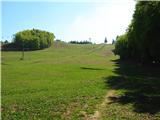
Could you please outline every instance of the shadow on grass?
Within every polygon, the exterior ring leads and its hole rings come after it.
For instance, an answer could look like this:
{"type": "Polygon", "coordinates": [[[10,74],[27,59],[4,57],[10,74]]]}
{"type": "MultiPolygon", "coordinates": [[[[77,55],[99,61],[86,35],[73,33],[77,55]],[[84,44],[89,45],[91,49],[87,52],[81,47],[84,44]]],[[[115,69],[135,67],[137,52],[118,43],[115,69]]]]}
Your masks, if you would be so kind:
{"type": "Polygon", "coordinates": [[[116,70],[115,68],[114,72],[119,75],[115,76],[110,76],[105,78],[106,85],[110,87],[111,88],[118,90],[122,92],[122,95],[118,97],[110,97],[110,98],[113,102],[117,102],[123,105],[126,104],[133,104],[134,110],[136,112],[143,113],[147,113],[154,114],[160,111],[160,67],[158,66],[150,66],[146,67],[134,64],[135,63],[129,62],[123,62],[119,60],[115,60],[111,62],[114,62],[116,65],[116,70]]]}
{"type": "Polygon", "coordinates": [[[1,61],[1,65],[9,65],[9,64],[2,62],[1,61]]]}
{"type": "Polygon", "coordinates": [[[85,67],[81,67],[81,69],[88,70],[105,70],[100,68],[95,68],[85,67]]]}

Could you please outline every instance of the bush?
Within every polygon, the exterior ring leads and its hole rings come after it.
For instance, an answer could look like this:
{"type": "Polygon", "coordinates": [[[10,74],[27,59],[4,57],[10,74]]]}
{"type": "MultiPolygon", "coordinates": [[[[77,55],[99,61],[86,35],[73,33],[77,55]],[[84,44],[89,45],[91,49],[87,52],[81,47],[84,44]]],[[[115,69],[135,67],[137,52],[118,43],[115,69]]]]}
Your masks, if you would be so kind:
{"type": "Polygon", "coordinates": [[[120,58],[123,59],[127,59],[128,57],[128,52],[127,54],[128,46],[127,39],[127,35],[122,35],[118,37],[116,41],[115,47],[115,51],[113,52],[117,55],[120,55],[120,58]]]}

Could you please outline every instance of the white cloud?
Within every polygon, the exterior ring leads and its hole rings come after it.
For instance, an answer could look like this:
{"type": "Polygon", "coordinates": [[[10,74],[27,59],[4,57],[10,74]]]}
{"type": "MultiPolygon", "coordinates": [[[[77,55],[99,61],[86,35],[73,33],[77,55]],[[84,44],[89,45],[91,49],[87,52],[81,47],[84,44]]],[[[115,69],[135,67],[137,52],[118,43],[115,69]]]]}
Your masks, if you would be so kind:
{"type": "Polygon", "coordinates": [[[128,2],[124,0],[116,2],[117,1],[115,1],[103,4],[97,4],[97,5],[93,11],[87,15],[86,14],[79,16],[76,17],[74,21],[68,29],[67,34],[65,37],[66,42],[67,41],[74,40],[88,40],[90,36],[92,38],[92,42],[101,43],[104,41],[105,35],[110,43],[116,36],[124,33],[127,27],[130,23],[132,18],[132,16],[134,9],[135,3],[134,1],[130,1],[128,2]]]}

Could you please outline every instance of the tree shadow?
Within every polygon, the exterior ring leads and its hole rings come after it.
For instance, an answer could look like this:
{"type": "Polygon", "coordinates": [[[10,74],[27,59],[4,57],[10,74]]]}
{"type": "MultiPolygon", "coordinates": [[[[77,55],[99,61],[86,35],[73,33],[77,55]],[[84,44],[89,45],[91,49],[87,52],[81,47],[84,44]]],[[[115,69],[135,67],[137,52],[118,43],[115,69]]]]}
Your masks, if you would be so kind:
{"type": "Polygon", "coordinates": [[[7,63],[1,62],[1,65],[9,65],[7,63]]]}
{"type": "Polygon", "coordinates": [[[110,98],[113,102],[117,102],[123,105],[125,104],[129,104],[129,103],[133,104],[134,110],[136,112],[143,113],[147,113],[154,114],[160,111],[160,67],[158,66],[151,65],[146,67],[136,64],[132,62],[124,62],[119,60],[115,60],[111,62],[114,62],[116,66],[115,70],[114,68],[114,73],[116,73],[118,75],[106,77],[105,80],[107,87],[121,91],[123,93],[121,96],[117,97],[110,97],[110,98]]]}
{"type": "Polygon", "coordinates": [[[84,67],[80,67],[81,69],[88,70],[105,70],[101,68],[96,68],[84,67]]]}

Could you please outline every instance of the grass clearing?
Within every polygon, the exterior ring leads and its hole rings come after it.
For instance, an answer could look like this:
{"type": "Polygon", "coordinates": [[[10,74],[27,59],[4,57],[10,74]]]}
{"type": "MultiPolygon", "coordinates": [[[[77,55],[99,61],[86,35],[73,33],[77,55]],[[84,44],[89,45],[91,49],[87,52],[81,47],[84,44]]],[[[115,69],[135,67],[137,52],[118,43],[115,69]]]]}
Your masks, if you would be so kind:
{"type": "Polygon", "coordinates": [[[25,52],[25,56],[24,60],[20,60],[21,52],[2,52],[2,106],[1,108],[3,120],[14,119],[28,120],[29,119],[35,120],[40,119],[44,120],[48,119],[59,120],[65,119],[78,120],[86,119],[93,115],[97,111],[99,111],[101,115],[99,119],[106,120],[160,120],[160,98],[159,100],[160,93],[160,73],[159,67],[154,67],[147,68],[129,63],[124,63],[118,60],[118,57],[113,55],[112,51],[113,47],[112,45],[77,45],[60,43],[56,43],[51,48],[37,51],[25,52]],[[108,96],[107,98],[110,102],[106,102],[103,108],[99,108],[102,103],[104,103],[105,97],[111,90],[114,90],[116,95],[108,96]]]}
{"type": "Polygon", "coordinates": [[[37,51],[25,52],[25,56],[24,61],[20,60],[21,52],[2,52],[2,118],[5,119],[82,119],[85,115],[83,114],[93,114],[97,104],[102,100],[106,90],[103,77],[112,73],[112,63],[108,60],[112,57],[112,53],[108,56],[104,57],[105,51],[113,48],[113,46],[95,45],[68,45],[61,43],[55,43],[55,45],[48,49],[37,51]]]}

